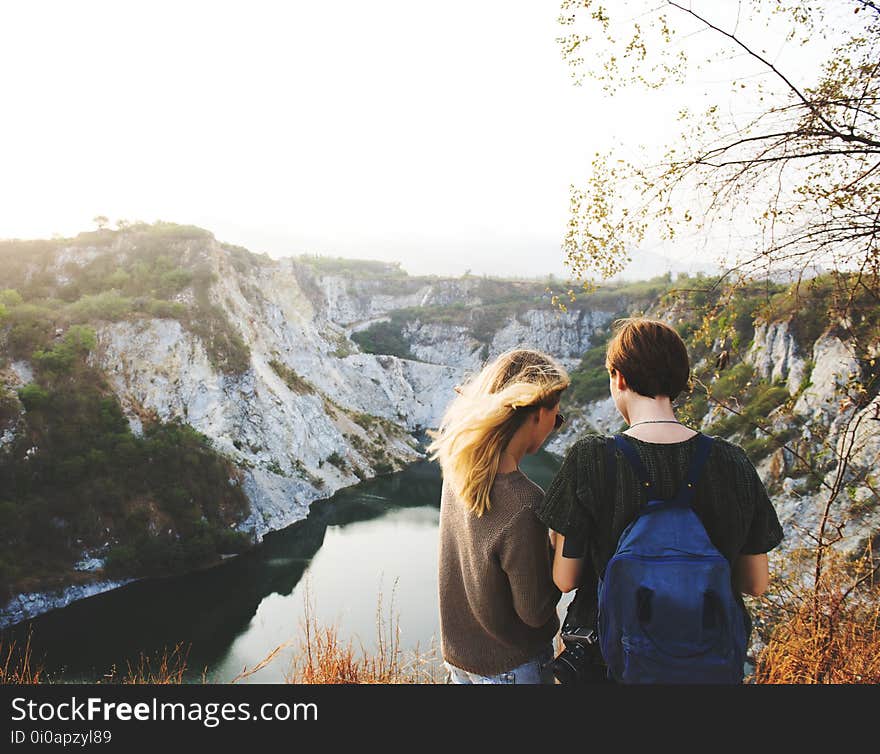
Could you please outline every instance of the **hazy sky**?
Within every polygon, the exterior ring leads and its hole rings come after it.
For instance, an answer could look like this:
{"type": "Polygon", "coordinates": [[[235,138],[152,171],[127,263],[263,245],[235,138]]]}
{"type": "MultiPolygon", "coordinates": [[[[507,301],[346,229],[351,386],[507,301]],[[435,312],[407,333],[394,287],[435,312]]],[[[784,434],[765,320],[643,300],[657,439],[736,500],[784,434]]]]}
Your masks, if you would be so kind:
{"type": "Polygon", "coordinates": [[[0,103],[0,237],[45,237],[91,229],[94,215],[149,221],[161,219],[207,227],[220,239],[278,256],[305,252],[398,260],[412,273],[565,274],[559,249],[567,218],[569,183],[582,181],[593,155],[616,139],[658,143],[670,135],[685,92],[608,98],[596,87],[574,88],[557,49],[559,0],[448,0],[441,4],[416,0],[245,2],[53,2],[0,2],[0,103]]]}

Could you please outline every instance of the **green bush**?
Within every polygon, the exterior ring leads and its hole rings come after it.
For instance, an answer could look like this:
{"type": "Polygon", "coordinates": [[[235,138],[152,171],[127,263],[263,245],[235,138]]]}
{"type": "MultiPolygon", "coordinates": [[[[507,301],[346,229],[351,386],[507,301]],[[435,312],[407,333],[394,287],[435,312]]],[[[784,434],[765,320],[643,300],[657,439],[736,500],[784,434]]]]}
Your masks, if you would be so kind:
{"type": "Polygon", "coordinates": [[[7,336],[9,355],[13,358],[29,358],[34,350],[46,346],[51,341],[54,331],[54,313],[52,309],[44,305],[38,305],[30,303],[24,303],[8,310],[4,322],[9,328],[7,336]]]}
{"type": "Polygon", "coordinates": [[[4,289],[0,291],[0,304],[8,308],[12,308],[20,305],[23,303],[23,299],[19,292],[13,289],[4,289]]]}
{"type": "Polygon", "coordinates": [[[345,471],[347,467],[347,464],[345,460],[338,452],[335,451],[326,458],[326,461],[335,467],[340,470],[345,471]]]}
{"type": "Polygon", "coordinates": [[[206,297],[202,296],[195,310],[190,312],[186,322],[188,329],[202,340],[212,365],[219,370],[228,374],[242,374],[250,368],[250,350],[238,331],[234,327],[221,307],[207,302],[206,297]]]}
{"type": "Polygon", "coordinates": [[[24,386],[18,390],[18,398],[24,406],[27,411],[39,410],[47,405],[49,401],[49,393],[45,389],[33,383],[24,386]]]}
{"type": "Polygon", "coordinates": [[[40,349],[34,352],[32,356],[34,362],[39,368],[53,372],[60,373],[67,373],[75,363],[83,360],[96,345],[96,332],[87,326],[76,325],[69,328],[62,340],[47,350],[40,349]]]}
{"type": "Polygon", "coordinates": [[[124,269],[118,268],[103,281],[105,287],[112,289],[123,289],[131,283],[132,279],[131,274],[124,269]]]}
{"type": "Polygon", "coordinates": [[[133,311],[133,303],[131,298],[123,296],[114,291],[105,291],[97,294],[86,295],[67,307],[67,313],[71,320],[77,322],[85,322],[93,320],[120,321],[133,311]]]}
{"type": "Polygon", "coordinates": [[[217,530],[214,536],[216,552],[224,554],[239,554],[245,552],[251,548],[253,544],[251,535],[248,533],[227,528],[217,530]]]}
{"type": "Polygon", "coordinates": [[[2,385],[0,385],[0,429],[19,414],[19,402],[14,394],[2,385]]]}
{"type": "Polygon", "coordinates": [[[606,332],[605,337],[584,353],[578,366],[569,373],[571,384],[564,396],[567,403],[573,402],[583,404],[606,398],[610,395],[609,380],[609,374],[605,367],[605,360],[609,336],[606,332]]]}
{"type": "Polygon", "coordinates": [[[133,435],[118,403],[97,374],[84,367],[46,384],[32,383],[18,391],[25,408],[25,430],[13,442],[8,453],[0,454],[0,487],[19,507],[0,510],[0,520],[18,522],[15,527],[0,529],[6,540],[6,552],[21,564],[21,573],[52,575],[71,567],[81,548],[72,544],[78,538],[87,546],[100,546],[107,538],[104,527],[109,526],[118,543],[111,552],[108,568],[117,576],[157,575],[214,561],[219,547],[244,546],[246,538],[232,538],[224,531],[247,516],[249,504],[239,485],[229,485],[230,462],[216,454],[206,436],[179,422],[146,424],[142,438],[133,435]],[[32,444],[39,448],[39,453],[25,456],[32,444]],[[161,538],[150,533],[158,528],[161,538]],[[51,522],[62,521],[60,529],[51,522]]]}
{"type": "Polygon", "coordinates": [[[352,333],[351,338],[364,352],[374,354],[391,355],[406,359],[414,359],[408,342],[402,332],[402,323],[393,321],[375,323],[364,330],[352,333]]]}
{"type": "MultiPolygon", "coordinates": [[[[711,424],[711,430],[716,434],[729,437],[745,432],[749,433],[756,427],[765,427],[769,426],[768,415],[791,399],[787,388],[781,385],[773,385],[763,380],[754,379],[754,371],[750,365],[740,363],[712,385],[712,397],[737,407],[738,413],[729,412],[711,424]]],[[[770,441],[764,442],[762,435],[755,439],[748,437],[744,442],[751,443],[752,452],[758,457],[774,447],[770,441]]]]}
{"type": "Polygon", "coordinates": [[[116,544],[110,549],[105,560],[104,570],[110,576],[114,577],[127,576],[137,573],[141,570],[141,563],[138,555],[136,546],[133,544],[116,544]]]}

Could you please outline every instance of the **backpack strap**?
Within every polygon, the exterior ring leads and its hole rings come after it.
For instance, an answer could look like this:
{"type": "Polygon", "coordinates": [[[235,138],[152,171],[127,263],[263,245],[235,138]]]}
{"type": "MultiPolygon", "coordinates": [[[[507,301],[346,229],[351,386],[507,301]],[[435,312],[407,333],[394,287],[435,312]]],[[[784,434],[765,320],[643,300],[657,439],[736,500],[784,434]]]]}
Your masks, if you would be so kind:
{"type": "Polygon", "coordinates": [[[605,468],[606,472],[606,485],[605,494],[608,495],[614,492],[616,477],[616,464],[617,460],[616,455],[616,442],[614,436],[606,436],[605,439],[606,464],[605,468]]]}
{"type": "Polygon", "coordinates": [[[634,447],[627,441],[623,435],[615,435],[614,439],[618,448],[622,451],[634,470],[637,477],[647,493],[647,502],[641,506],[640,513],[651,512],[669,507],[691,507],[696,484],[700,477],[713,445],[713,438],[698,432],[697,445],[689,466],[684,484],[671,499],[661,501],[651,497],[656,490],[644,464],[634,447]]]}
{"type": "Polygon", "coordinates": [[[674,505],[690,507],[693,500],[696,485],[700,477],[713,445],[713,437],[699,433],[696,449],[690,463],[685,482],[675,495],[669,502],[674,505]]]}
{"type": "Polygon", "coordinates": [[[618,448],[632,467],[640,483],[646,490],[649,500],[654,490],[654,485],[643,462],[634,447],[627,441],[623,435],[617,434],[613,438],[618,448]]]}

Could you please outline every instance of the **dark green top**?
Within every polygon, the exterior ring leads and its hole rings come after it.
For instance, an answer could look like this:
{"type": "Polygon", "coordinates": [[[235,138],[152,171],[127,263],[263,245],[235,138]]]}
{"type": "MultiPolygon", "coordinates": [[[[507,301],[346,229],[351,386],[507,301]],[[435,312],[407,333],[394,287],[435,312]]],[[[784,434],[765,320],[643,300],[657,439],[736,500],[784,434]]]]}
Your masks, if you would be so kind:
{"type": "MultiPolygon", "coordinates": [[[[581,437],[570,447],[560,468],[536,509],[537,517],[550,528],[566,536],[586,542],[585,556],[592,567],[592,575],[601,574],[616,548],[619,537],[645,501],[645,493],[633,470],[620,451],[616,451],[615,480],[608,479],[605,435],[589,434],[581,437]]],[[[713,543],[732,565],[738,554],[756,554],[768,552],[782,541],[783,533],[774,508],[755,468],[741,447],[720,437],[715,437],[711,452],[695,489],[693,507],[713,543]]],[[[684,483],[697,435],[683,442],[667,444],[652,443],[623,435],[637,450],[656,488],[655,498],[671,498],[684,483]]],[[[595,604],[595,593],[588,596],[577,594],[579,620],[595,604]]]]}

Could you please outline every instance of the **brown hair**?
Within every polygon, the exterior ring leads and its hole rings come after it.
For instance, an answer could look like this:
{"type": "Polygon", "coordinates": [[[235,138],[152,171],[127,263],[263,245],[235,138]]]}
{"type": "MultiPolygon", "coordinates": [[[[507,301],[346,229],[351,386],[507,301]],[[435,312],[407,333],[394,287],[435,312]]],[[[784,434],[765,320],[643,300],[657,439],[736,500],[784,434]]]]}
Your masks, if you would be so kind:
{"type": "Polygon", "coordinates": [[[653,398],[659,395],[668,396],[672,401],[688,387],[690,368],[686,346],[676,330],[663,322],[644,318],[627,318],[615,321],[614,326],[615,333],[607,346],[606,355],[606,368],[610,371],[616,370],[623,374],[628,386],[638,394],[653,398]]]}

